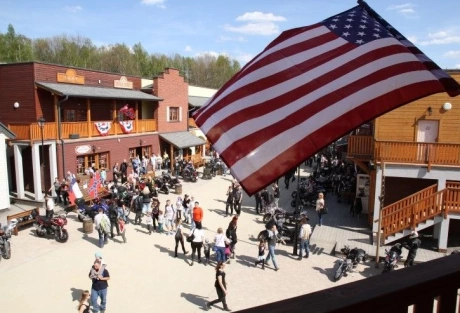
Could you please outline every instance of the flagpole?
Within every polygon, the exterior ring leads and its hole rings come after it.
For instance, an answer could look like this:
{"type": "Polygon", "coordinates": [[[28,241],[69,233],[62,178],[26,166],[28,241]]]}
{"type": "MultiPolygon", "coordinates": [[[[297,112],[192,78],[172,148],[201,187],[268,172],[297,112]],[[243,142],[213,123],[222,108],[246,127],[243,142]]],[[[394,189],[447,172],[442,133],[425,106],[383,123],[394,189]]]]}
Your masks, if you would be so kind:
{"type": "Polygon", "coordinates": [[[298,255],[297,251],[298,247],[298,223],[299,223],[297,214],[301,215],[300,214],[300,196],[299,198],[300,190],[300,164],[297,169],[298,173],[297,174],[297,190],[296,201],[296,205],[294,213],[295,226],[294,241],[293,251],[293,255],[296,256],[298,255]]]}

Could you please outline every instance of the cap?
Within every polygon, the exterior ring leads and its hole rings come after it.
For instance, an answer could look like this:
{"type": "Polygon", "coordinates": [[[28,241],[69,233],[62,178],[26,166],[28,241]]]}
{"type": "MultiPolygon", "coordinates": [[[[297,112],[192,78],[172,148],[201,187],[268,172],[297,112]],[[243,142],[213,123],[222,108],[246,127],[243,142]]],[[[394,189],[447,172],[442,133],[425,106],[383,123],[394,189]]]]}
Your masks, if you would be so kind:
{"type": "Polygon", "coordinates": [[[101,252],[96,252],[95,254],[95,258],[102,259],[102,255],[101,252]]]}

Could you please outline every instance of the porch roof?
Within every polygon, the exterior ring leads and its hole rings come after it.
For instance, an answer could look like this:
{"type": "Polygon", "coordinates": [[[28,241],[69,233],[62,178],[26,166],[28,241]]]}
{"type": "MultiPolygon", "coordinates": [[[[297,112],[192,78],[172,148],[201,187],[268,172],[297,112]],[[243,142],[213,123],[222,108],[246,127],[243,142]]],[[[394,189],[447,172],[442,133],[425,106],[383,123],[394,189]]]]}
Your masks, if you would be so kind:
{"type": "Polygon", "coordinates": [[[155,101],[162,101],[163,99],[157,97],[137,90],[124,89],[110,88],[86,86],[67,84],[40,82],[35,82],[37,86],[41,88],[49,91],[61,96],[78,97],[93,98],[116,99],[134,100],[155,101]]]}
{"type": "Polygon", "coordinates": [[[206,141],[203,140],[187,131],[184,131],[180,132],[164,133],[159,135],[162,139],[166,141],[180,149],[185,148],[197,146],[206,144],[206,141]]]}
{"type": "Polygon", "coordinates": [[[191,96],[188,97],[188,102],[190,106],[197,107],[201,107],[211,98],[209,97],[191,96]]]}

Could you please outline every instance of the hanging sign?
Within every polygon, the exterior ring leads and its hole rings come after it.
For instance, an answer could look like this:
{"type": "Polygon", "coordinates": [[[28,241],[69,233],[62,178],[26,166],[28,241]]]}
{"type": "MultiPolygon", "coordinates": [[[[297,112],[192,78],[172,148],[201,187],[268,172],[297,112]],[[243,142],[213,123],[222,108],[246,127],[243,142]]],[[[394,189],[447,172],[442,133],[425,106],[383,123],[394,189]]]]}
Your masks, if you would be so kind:
{"type": "Polygon", "coordinates": [[[128,81],[126,77],[125,76],[121,76],[119,80],[114,80],[114,88],[120,88],[129,89],[133,89],[133,82],[128,81]]]}
{"type": "Polygon", "coordinates": [[[75,149],[75,153],[78,154],[86,154],[93,150],[92,149],[91,145],[83,145],[81,146],[76,146],[75,149]]]}
{"type": "Polygon", "coordinates": [[[85,77],[83,76],[77,75],[76,71],[72,69],[68,69],[65,73],[57,73],[57,82],[66,83],[77,84],[81,84],[81,85],[85,84],[85,77]]]}

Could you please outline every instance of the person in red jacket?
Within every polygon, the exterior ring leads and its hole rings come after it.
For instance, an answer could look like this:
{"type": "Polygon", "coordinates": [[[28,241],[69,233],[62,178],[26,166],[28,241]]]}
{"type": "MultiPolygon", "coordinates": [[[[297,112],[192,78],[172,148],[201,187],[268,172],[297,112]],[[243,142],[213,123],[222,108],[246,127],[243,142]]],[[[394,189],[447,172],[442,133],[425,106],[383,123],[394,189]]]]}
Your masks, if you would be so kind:
{"type": "Polygon", "coordinates": [[[194,205],[193,211],[192,214],[192,228],[197,226],[198,225],[202,226],[203,212],[202,208],[199,206],[199,202],[197,200],[194,205]]]}

